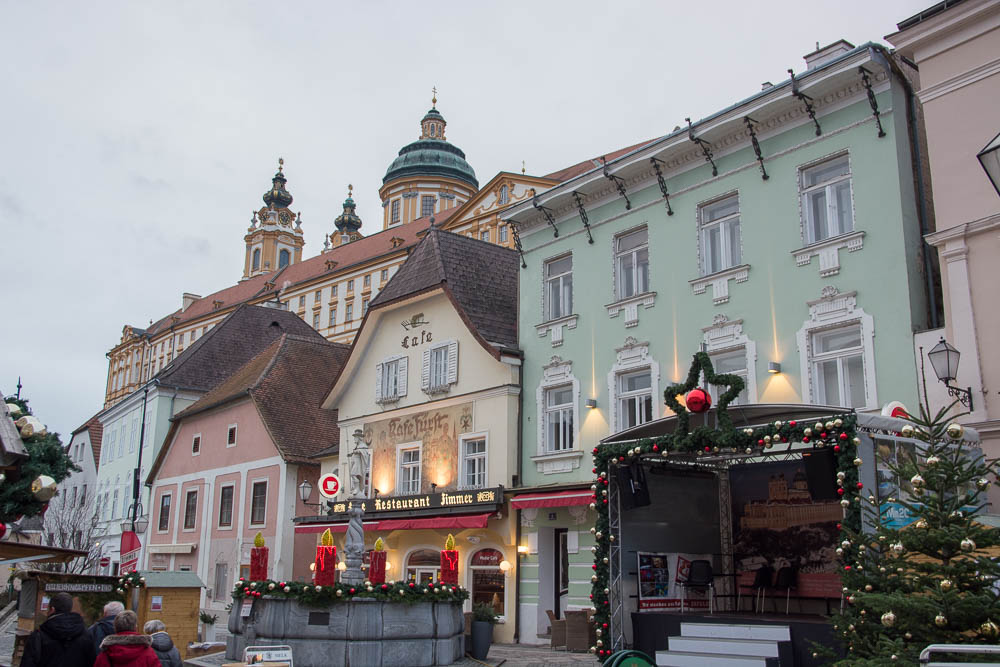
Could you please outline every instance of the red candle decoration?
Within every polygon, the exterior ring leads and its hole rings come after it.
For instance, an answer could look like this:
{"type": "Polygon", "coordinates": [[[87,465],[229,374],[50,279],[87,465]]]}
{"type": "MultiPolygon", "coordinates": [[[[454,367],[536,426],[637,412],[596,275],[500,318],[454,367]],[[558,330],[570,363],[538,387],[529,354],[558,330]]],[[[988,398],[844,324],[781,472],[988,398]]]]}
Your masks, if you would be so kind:
{"type": "Polygon", "coordinates": [[[458,566],[459,556],[458,552],[455,548],[455,541],[453,535],[449,534],[446,540],[445,549],[440,552],[440,582],[448,584],[458,584],[458,566]]]}
{"type": "Polygon", "coordinates": [[[315,564],[314,581],[315,585],[320,586],[333,586],[336,580],[337,564],[336,548],[333,544],[332,532],[328,529],[321,535],[321,543],[317,548],[315,564]]]}
{"type": "Polygon", "coordinates": [[[368,574],[368,579],[374,584],[380,584],[385,582],[385,573],[387,558],[387,553],[384,549],[384,543],[381,537],[376,540],[373,550],[370,555],[370,560],[368,574]]]}
{"type": "Polygon", "coordinates": [[[261,532],[258,532],[254,539],[254,546],[250,551],[250,577],[251,581],[263,581],[267,579],[268,561],[269,550],[266,546],[261,532]]]}
{"type": "Polygon", "coordinates": [[[690,412],[699,413],[707,411],[711,406],[711,397],[708,392],[701,388],[695,388],[688,392],[685,398],[685,406],[690,412]]]}

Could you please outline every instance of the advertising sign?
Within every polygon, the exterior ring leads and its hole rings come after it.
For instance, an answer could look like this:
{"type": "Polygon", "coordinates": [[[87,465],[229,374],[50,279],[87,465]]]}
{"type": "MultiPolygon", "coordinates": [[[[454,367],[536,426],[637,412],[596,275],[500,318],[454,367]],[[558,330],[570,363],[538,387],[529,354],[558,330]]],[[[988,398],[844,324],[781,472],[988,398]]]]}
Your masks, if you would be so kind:
{"type": "Polygon", "coordinates": [[[328,499],[333,499],[338,495],[340,488],[340,482],[338,477],[332,473],[328,473],[319,478],[319,493],[324,497],[328,499]]]}
{"type": "Polygon", "coordinates": [[[121,556],[121,560],[119,574],[121,575],[130,573],[136,571],[138,564],[141,547],[141,543],[137,534],[133,531],[124,531],[121,536],[120,552],[121,556]]]}
{"type": "MultiPolygon", "coordinates": [[[[680,584],[687,581],[691,563],[696,560],[711,560],[711,556],[706,554],[638,552],[638,594],[640,611],[681,611],[682,592],[680,584]]],[[[708,600],[704,589],[692,589],[685,592],[685,610],[700,609],[708,609],[708,600]]]]}

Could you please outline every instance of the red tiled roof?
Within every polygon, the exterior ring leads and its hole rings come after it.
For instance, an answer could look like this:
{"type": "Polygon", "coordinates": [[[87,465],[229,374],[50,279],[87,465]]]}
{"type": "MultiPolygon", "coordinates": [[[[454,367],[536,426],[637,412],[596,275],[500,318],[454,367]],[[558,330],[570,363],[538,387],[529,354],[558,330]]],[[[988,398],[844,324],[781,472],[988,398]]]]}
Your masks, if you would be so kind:
{"type": "Polygon", "coordinates": [[[569,180],[589,171],[602,166],[601,157],[603,157],[610,161],[640,148],[659,139],[659,137],[654,139],[645,141],[590,159],[584,161],[549,174],[545,175],[544,178],[551,179],[561,182],[569,180]]]}
{"type": "Polygon", "coordinates": [[[73,431],[70,436],[74,436],[85,430],[89,431],[90,442],[94,458],[95,468],[99,466],[103,431],[103,425],[98,418],[99,413],[93,416],[86,422],[73,431]]]}

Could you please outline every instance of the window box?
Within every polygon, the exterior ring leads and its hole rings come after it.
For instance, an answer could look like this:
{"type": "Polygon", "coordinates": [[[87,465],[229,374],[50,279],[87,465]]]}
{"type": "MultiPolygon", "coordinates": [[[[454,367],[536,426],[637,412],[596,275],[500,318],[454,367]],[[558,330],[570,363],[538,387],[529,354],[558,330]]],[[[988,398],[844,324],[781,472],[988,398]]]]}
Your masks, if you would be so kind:
{"type": "Polygon", "coordinates": [[[729,302],[729,281],[733,280],[737,283],[747,282],[749,276],[750,264],[744,264],[689,281],[695,294],[703,294],[710,285],[713,290],[713,304],[721,305],[729,302]]]}

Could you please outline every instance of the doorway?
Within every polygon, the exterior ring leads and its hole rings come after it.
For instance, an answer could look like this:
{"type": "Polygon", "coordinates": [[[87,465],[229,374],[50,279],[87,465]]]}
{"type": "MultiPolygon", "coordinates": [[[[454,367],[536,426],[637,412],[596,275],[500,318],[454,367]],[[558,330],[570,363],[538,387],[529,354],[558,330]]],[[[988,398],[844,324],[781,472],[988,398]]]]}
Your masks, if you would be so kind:
{"type": "Polygon", "coordinates": [[[569,577],[568,538],[568,528],[555,528],[554,533],[554,559],[553,568],[555,575],[553,579],[554,587],[555,608],[554,613],[557,619],[564,617],[568,601],[569,577]]]}

